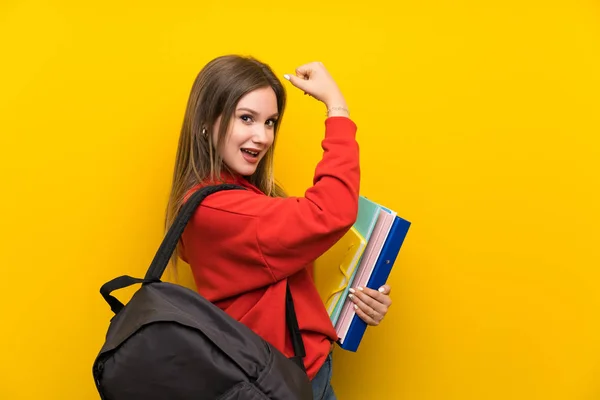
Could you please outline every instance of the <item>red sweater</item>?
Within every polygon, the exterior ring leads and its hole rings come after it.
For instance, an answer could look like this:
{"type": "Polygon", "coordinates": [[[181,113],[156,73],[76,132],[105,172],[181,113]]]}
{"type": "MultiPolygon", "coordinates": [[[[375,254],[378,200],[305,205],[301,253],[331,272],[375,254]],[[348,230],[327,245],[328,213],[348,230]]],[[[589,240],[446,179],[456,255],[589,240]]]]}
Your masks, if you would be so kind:
{"type": "Polygon", "coordinates": [[[241,185],[248,189],[218,192],[205,199],[186,228],[182,237],[181,256],[191,267],[198,292],[237,320],[243,323],[290,358],[294,354],[285,321],[286,278],[289,283],[306,352],[305,363],[309,377],[313,378],[324,362],[337,335],[312,279],[312,263],[346,233],[357,217],[360,174],[358,145],[355,139],[357,127],[351,119],[343,117],[330,117],[325,120],[325,137],[322,142],[323,156],[316,169],[313,184],[302,197],[274,198],[266,196],[242,177],[227,177],[226,182],[241,185]]]}

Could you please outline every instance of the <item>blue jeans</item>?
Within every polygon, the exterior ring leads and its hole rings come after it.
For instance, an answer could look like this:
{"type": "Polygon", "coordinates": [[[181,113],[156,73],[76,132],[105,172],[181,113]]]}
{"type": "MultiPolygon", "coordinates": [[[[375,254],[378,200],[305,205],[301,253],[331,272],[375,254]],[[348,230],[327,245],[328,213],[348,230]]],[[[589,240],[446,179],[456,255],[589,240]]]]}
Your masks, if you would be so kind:
{"type": "Polygon", "coordinates": [[[325,362],[311,382],[312,386],[314,400],[335,400],[337,399],[331,385],[332,369],[332,355],[330,352],[325,362]]]}

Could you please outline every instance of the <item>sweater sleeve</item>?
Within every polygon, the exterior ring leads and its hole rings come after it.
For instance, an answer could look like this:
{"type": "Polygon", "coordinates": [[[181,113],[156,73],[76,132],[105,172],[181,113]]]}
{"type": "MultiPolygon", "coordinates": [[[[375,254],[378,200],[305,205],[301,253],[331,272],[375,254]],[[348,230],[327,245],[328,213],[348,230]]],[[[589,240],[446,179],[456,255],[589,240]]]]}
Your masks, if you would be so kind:
{"type": "Polygon", "coordinates": [[[265,198],[268,205],[260,215],[257,230],[258,241],[266,263],[273,272],[276,279],[281,279],[303,268],[320,256],[344,235],[357,219],[359,184],[360,179],[358,146],[355,140],[356,127],[350,119],[342,117],[333,117],[326,120],[326,135],[322,143],[323,156],[316,168],[312,186],[305,193],[304,197],[296,197],[280,199],[265,198]]]}
{"type": "Polygon", "coordinates": [[[331,117],[325,120],[325,136],[322,142],[323,155],[315,170],[312,186],[300,197],[274,198],[247,190],[237,190],[220,192],[208,197],[199,208],[199,216],[194,224],[208,233],[212,253],[219,253],[218,259],[227,258],[218,271],[203,273],[203,278],[213,277],[208,285],[213,287],[227,282],[229,287],[235,287],[237,292],[248,290],[267,285],[291,275],[306,267],[334,244],[349,230],[357,218],[360,175],[359,150],[356,140],[357,127],[353,121],[345,117],[331,117]],[[223,245],[226,249],[215,249],[223,245]]]}

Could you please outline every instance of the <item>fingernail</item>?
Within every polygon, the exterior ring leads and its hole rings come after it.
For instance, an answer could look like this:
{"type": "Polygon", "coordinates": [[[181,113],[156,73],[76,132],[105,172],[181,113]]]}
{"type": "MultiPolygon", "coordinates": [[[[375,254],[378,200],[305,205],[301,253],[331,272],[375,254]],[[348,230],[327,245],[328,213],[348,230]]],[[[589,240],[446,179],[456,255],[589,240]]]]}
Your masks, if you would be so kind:
{"type": "Polygon", "coordinates": [[[383,288],[385,287],[381,287],[377,290],[382,293],[383,293],[385,289],[383,288]]]}
{"type": "Polygon", "coordinates": [[[348,296],[351,300],[354,296],[353,294],[349,294],[348,296]]]}
{"type": "Polygon", "coordinates": [[[358,287],[358,290],[363,291],[363,288],[362,287],[358,287]]]}
{"type": "Polygon", "coordinates": [[[359,309],[357,308],[359,307],[355,304],[353,305],[355,310],[359,309]]]}
{"type": "Polygon", "coordinates": [[[284,77],[286,80],[290,80],[290,75],[286,74],[285,73],[284,77]]]}
{"type": "Polygon", "coordinates": [[[352,288],[350,288],[349,291],[351,293],[355,293],[355,290],[352,288]]]}

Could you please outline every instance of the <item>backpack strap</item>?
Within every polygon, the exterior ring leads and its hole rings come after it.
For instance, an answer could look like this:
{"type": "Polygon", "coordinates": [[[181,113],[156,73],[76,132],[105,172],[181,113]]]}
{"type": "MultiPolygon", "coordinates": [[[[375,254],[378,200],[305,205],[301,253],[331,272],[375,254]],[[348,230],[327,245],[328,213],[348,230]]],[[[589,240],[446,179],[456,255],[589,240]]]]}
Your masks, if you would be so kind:
{"type": "Polygon", "coordinates": [[[122,302],[115,297],[111,295],[111,292],[128,287],[135,284],[142,283],[142,285],[161,281],[162,276],[166,268],[184,230],[187,224],[200,204],[207,196],[223,190],[247,189],[241,186],[230,184],[220,184],[211,186],[204,187],[193,193],[188,200],[181,208],[177,216],[165,236],[144,278],[143,279],[131,277],[126,275],[117,277],[106,283],[101,287],[100,292],[115,314],[119,313],[124,306],[122,302]]]}
{"type": "MultiPolygon", "coordinates": [[[[112,291],[124,288],[137,283],[147,284],[160,281],[164,272],[186,226],[200,204],[207,196],[223,190],[247,189],[241,186],[230,184],[220,184],[201,188],[192,194],[188,200],[181,208],[178,214],[164,238],[154,258],[143,279],[135,278],[128,276],[120,276],[104,284],[100,291],[102,295],[110,306],[112,311],[116,314],[125,306],[111,294],[112,291]]],[[[291,336],[295,356],[290,359],[306,372],[302,359],[306,354],[295,311],[292,295],[286,279],[286,324],[291,336]]]]}
{"type": "Polygon", "coordinates": [[[144,284],[154,282],[158,282],[161,280],[154,280],[135,278],[128,275],[124,275],[113,279],[111,281],[107,282],[100,288],[100,292],[104,299],[110,306],[114,314],[118,314],[124,306],[122,302],[121,302],[115,297],[111,293],[115,290],[121,289],[136,284],[140,283],[144,284]]]}
{"type": "Polygon", "coordinates": [[[286,323],[291,336],[291,338],[295,356],[291,357],[291,360],[297,364],[305,373],[306,371],[303,360],[306,354],[300,330],[298,324],[292,296],[289,285],[286,279],[286,323]]]}
{"type": "Polygon", "coordinates": [[[198,207],[205,198],[210,195],[223,190],[227,190],[240,189],[245,190],[247,189],[239,185],[227,184],[219,184],[221,185],[206,186],[193,193],[181,208],[177,216],[170,227],[161,244],[145,276],[145,279],[152,280],[161,278],[164,272],[186,226],[198,207]]]}

